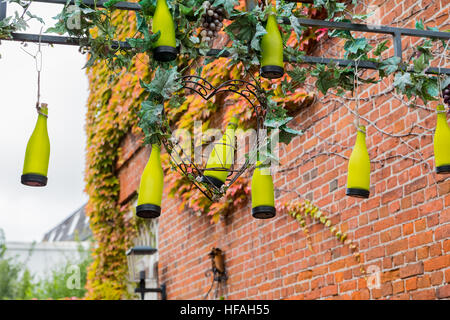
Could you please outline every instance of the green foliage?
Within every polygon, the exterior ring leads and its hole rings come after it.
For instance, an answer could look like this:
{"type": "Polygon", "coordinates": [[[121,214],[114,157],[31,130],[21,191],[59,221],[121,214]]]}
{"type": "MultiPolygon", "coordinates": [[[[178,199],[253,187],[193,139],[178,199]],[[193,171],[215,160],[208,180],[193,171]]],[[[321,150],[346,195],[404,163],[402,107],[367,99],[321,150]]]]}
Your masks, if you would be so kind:
{"type": "Polygon", "coordinates": [[[4,300],[15,299],[19,292],[18,288],[20,281],[20,273],[22,269],[22,265],[11,258],[6,258],[5,256],[6,248],[4,235],[2,230],[0,228],[0,300],[4,300]]]}
{"type": "MultiPolygon", "coordinates": [[[[160,67],[156,71],[153,80],[147,84],[141,81],[141,86],[148,92],[148,96],[146,100],[142,102],[139,114],[140,119],[139,126],[143,129],[145,136],[145,142],[151,144],[160,143],[160,138],[163,133],[161,129],[168,127],[167,119],[163,116],[164,102],[171,99],[178,90],[181,89],[181,84],[179,79],[180,75],[175,67],[167,69],[160,67]]],[[[179,100],[174,103],[181,104],[179,100]]]]}
{"type": "Polygon", "coordinates": [[[80,260],[75,261],[68,259],[64,264],[57,266],[48,273],[45,278],[33,284],[33,288],[30,288],[25,296],[40,299],[62,299],[72,297],[83,298],[87,291],[85,287],[87,280],[87,271],[89,266],[93,260],[90,254],[90,250],[86,250],[80,245],[78,250],[80,258],[80,260]],[[79,275],[79,288],[75,280],[79,275]]]}
{"type": "MultiPolygon", "coordinates": [[[[82,298],[86,293],[85,284],[86,286],[87,270],[92,261],[90,250],[85,249],[80,244],[78,250],[80,259],[74,260],[67,259],[62,265],[57,266],[42,278],[36,280],[34,275],[27,269],[26,264],[18,261],[14,258],[5,258],[6,247],[2,230],[0,228],[0,300],[18,300],[41,299],[62,299],[72,297],[82,298]],[[79,270],[79,287],[70,287],[71,277],[79,270]]],[[[29,254],[33,254],[31,249],[29,254]]]]}
{"type": "Polygon", "coordinates": [[[0,21],[0,39],[10,39],[13,32],[24,31],[29,27],[28,22],[33,19],[38,21],[44,25],[43,19],[31,13],[28,9],[30,3],[28,2],[16,0],[6,0],[7,3],[15,3],[19,5],[24,9],[21,15],[16,11],[13,16],[7,17],[0,21]]]}

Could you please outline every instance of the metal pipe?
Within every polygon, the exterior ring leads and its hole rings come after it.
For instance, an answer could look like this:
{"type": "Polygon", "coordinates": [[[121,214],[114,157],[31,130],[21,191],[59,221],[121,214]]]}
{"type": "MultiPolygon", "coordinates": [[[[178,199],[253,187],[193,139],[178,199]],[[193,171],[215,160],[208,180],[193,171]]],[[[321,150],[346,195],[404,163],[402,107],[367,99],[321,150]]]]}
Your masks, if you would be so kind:
{"type": "MultiPolygon", "coordinates": [[[[356,62],[353,60],[317,57],[313,56],[304,56],[301,61],[284,61],[294,63],[296,62],[301,63],[328,64],[333,62],[341,66],[346,66],[350,65],[354,66],[356,62]]],[[[78,46],[80,43],[80,39],[76,38],[60,36],[55,36],[43,35],[41,39],[42,44],[43,43],[65,45],[71,45],[78,46]]],[[[39,35],[35,34],[13,33],[13,38],[7,40],[11,40],[25,42],[39,42],[39,35]]],[[[206,56],[219,58],[220,57],[229,57],[230,55],[228,51],[219,49],[211,49],[206,54],[206,56]]],[[[371,69],[379,69],[379,64],[371,61],[358,61],[358,68],[371,69]]],[[[427,70],[426,73],[431,74],[443,74],[450,75],[450,68],[438,68],[432,67],[427,70]]],[[[115,50],[120,46],[123,50],[127,50],[131,48],[127,42],[113,42],[112,46],[115,50]]]]}
{"type": "Polygon", "coordinates": [[[7,3],[2,1],[0,1],[0,21],[6,18],[7,3]]]}
{"type": "MultiPolygon", "coordinates": [[[[305,19],[299,18],[298,21],[300,25],[308,27],[317,27],[349,31],[388,34],[393,35],[394,55],[402,59],[402,36],[423,37],[433,39],[450,40],[450,33],[427,30],[421,30],[383,26],[360,24],[319,20],[313,19],[305,19]]],[[[326,64],[333,62],[341,66],[355,65],[356,61],[341,59],[316,57],[312,56],[304,56],[299,63],[303,62],[307,63],[326,64]]],[[[43,35],[41,39],[42,43],[69,45],[80,45],[80,39],[71,37],[43,35]]],[[[25,42],[39,42],[40,35],[35,34],[17,33],[13,33],[11,40],[25,42]]],[[[141,6],[137,3],[125,2],[120,2],[115,5],[116,9],[127,10],[140,10],[141,6]]],[[[205,55],[212,57],[228,57],[230,53],[225,50],[216,49],[212,49],[205,55]]],[[[450,69],[446,68],[437,68],[433,67],[425,71],[430,74],[450,74],[450,69]]],[[[377,69],[379,64],[369,61],[360,61],[357,66],[367,69],[377,69]]],[[[114,41],[112,45],[113,49],[121,48],[125,50],[132,48],[127,42],[114,41]]],[[[106,1],[102,0],[97,1],[93,0],[84,0],[84,5],[102,7],[106,1]]],[[[65,4],[67,0],[33,0],[36,2],[41,2],[59,4],[65,4]]],[[[0,4],[0,19],[3,14],[6,18],[6,1],[0,4]]],[[[282,22],[290,25],[290,20],[286,19],[282,22]]],[[[250,6],[253,0],[248,0],[250,6]]],[[[295,2],[305,2],[303,1],[292,1],[295,2]]],[[[288,62],[298,62],[296,61],[285,61],[288,62]]],[[[69,3],[75,3],[73,0],[69,3]]]]}
{"type": "MultiPolygon", "coordinates": [[[[129,2],[123,1],[125,2],[119,2],[114,5],[114,7],[120,10],[130,10],[134,11],[141,10],[141,6],[137,3],[129,2]]],[[[82,3],[83,4],[90,7],[97,7],[104,8],[104,4],[108,1],[102,0],[97,0],[99,1],[91,0],[83,0],[82,3]]],[[[34,2],[38,2],[54,4],[58,4],[65,5],[67,2],[67,0],[33,0],[34,2]]],[[[76,1],[72,0],[68,3],[74,6],[75,2],[76,1]]]]}

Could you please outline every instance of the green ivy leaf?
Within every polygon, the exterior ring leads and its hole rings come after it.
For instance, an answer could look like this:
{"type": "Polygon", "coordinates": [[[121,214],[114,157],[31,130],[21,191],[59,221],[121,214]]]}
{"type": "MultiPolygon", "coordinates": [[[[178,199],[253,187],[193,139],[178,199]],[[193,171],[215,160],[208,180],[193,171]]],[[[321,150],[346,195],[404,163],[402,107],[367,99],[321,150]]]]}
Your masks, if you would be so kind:
{"type": "Polygon", "coordinates": [[[292,141],[292,139],[303,134],[303,131],[299,131],[286,127],[282,127],[279,133],[279,142],[283,143],[288,144],[292,141]]]}
{"type": "Polygon", "coordinates": [[[368,52],[372,49],[372,46],[367,42],[369,41],[365,38],[355,38],[357,39],[352,39],[345,42],[344,49],[346,50],[345,57],[347,58],[354,59],[358,59],[366,56],[368,52]]]}
{"type": "Polygon", "coordinates": [[[450,76],[446,76],[444,80],[440,82],[442,83],[440,85],[442,89],[446,88],[449,84],[450,86],[450,76]]]}
{"type": "Polygon", "coordinates": [[[421,19],[417,21],[416,21],[415,25],[416,29],[421,30],[425,30],[425,27],[422,19],[421,19]]]}
{"type": "Polygon", "coordinates": [[[213,2],[214,1],[210,1],[217,7],[221,5],[222,5],[227,12],[230,13],[232,12],[234,8],[239,2],[238,0],[216,0],[213,2]]]}
{"type": "Polygon", "coordinates": [[[407,86],[409,86],[413,85],[411,75],[410,73],[397,73],[395,76],[394,82],[394,86],[403,92],[405,91],[407,86]]]}
{"type": "Polygon", "coordinates": [[[298,18],[293,15],[290,18],[291,27],[292,27],[296,35],[298,40],[301,39],[303,32],[307,29],[299,24],[298,18]]]}
{"type": "Polygon", "coordinates": [[[389,75],[398,70],[399,66],[399,65],[401,61],[400,57],[394,56],[380,62],[380,71],[381,69],[384,73],[384,75],[389,75]]]}
{"type": "Polygon", "coordinates": [[[149,92],[149,98],[152,99],[153,98],[167,100],[171,98],[173,94],[181,88],[181,84],[178,79],[180,75],[179,74],[176,67],[165,69],[158,67],[159,68],[155,71],[155,75],[152,81],[148,84],[146,84],[141,81],[141,85],[149,92]]]}
{"type": "Polygon", "coordinates": [[[266,119],[264,123],[265,126],[271,128],[279,128],[284,125],[286,124],[294,118],[292,117],[287,117],[285,118],[278,118],[266,119]]]}
{"type": "Polygon", "coordinates": [[[413,63],[414,67],[414,71],[418,73],[424,73],[428,66],[427,62],[425,60],[425,55],[423,54],[418,58],[414,59],[413,63]]]}
{"type": "Polygon", "coordinates": [[[252,40],[251,41],[251,46],[254,50],[259,51],[261,50],[260,45],[262,36],[266,34],[267,32],[260,22],[257,22],[256,26],[256,30],[252,40]]]}
{"type": "Polygon", "coordinates": [[[156,0],[142,0],[138,2],[142,8],[143,14],[149,16],[153,16],[156,9],[156,0]]]}
{"type": "Polygon", "coordinates": [[[389,40],[385,40],[379,44],[378,45],[375,50],[373,54],[376,56],[380,56],[383,52],[389,48],[389,47],[385,45],[389,42],[389,40]]]}

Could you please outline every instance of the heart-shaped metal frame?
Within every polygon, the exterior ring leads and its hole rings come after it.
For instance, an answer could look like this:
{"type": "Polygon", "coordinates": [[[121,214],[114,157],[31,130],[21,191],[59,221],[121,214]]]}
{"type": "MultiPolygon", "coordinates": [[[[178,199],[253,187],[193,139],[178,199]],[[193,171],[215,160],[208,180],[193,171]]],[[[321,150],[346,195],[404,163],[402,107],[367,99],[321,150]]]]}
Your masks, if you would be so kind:
{"type": "MultiPolygon", "coordinates": [[[[191,159],[191,155],[187,153],[176,139],[174,139],[170,127],[163,128],[162,143],[169,154],[171,161],[180,172],[211,201],[218,201],[226,192],[227,188],[233,184],[245,171],[254,165],[253,161],[248,157],[243,165],[236,169],[233,164],[230,169],[218,168],[209,168],[207,170],[228,171],[228,177],[224,185],[220,188],[209,182],[204,177],[203,172],[207,169],[198,166],[191,159]]],[[[249,154],[255,155],[260,146],[261,137],[260,133],[264,126],[264,121],[267,110],[267,105],[264,91],[259,87],[247,81],[239,79],[226,81],[216,87],[202,77],[190,75],[186,76],[180,78],[182,88],[193,92],[199,95],[206,101],[219,94],[224,93],[235,93],[245,98],[252,107],[256,118],[256,143],[253,150],[249,150],[249,154]]],[[[167,112],[163,112],[164,118],[167,112]]]]}

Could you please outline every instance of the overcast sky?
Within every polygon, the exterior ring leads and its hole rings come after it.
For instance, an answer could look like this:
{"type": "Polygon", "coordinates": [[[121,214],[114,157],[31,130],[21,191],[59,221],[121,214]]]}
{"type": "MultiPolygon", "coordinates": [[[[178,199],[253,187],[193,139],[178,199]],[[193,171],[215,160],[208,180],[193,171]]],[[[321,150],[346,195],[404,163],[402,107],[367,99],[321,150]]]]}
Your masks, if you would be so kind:
{"type": "MultiPolygon", "coordinates": [[[[44,234],[63,220],[87,201],[87,196],[84,192],[85,134],[84,127],[88,89],[87,76],[82,68],[86,57],[78,52],[78,47],[66,46],[43,47],[43,68],[41,78],[41,101],[49,104],[48,128],[51,147],[47,186],[42,188],[27,187],[20,183],[26,146],[28,140],[34,128],[37,117],[35,108],[37,84],[37,78],[34,59],[20,49],[21,43],[2,40],[0,47],[0,102],[1,106],[0,127],[0,226],[5,232],[7,241],[41,241],[44,234]]],[[[53,18],[63,7],[59,5],[33,3],[30,8],[31,12],[46,19],[46,28],[52,26],[54,22],[53,18]]],[[[31,32],[39,34],[40,24],[33,22],[31,32]]],[[[37,49],[36,44],[29,44],[26,50],[35,53],[37,49]]]]}

